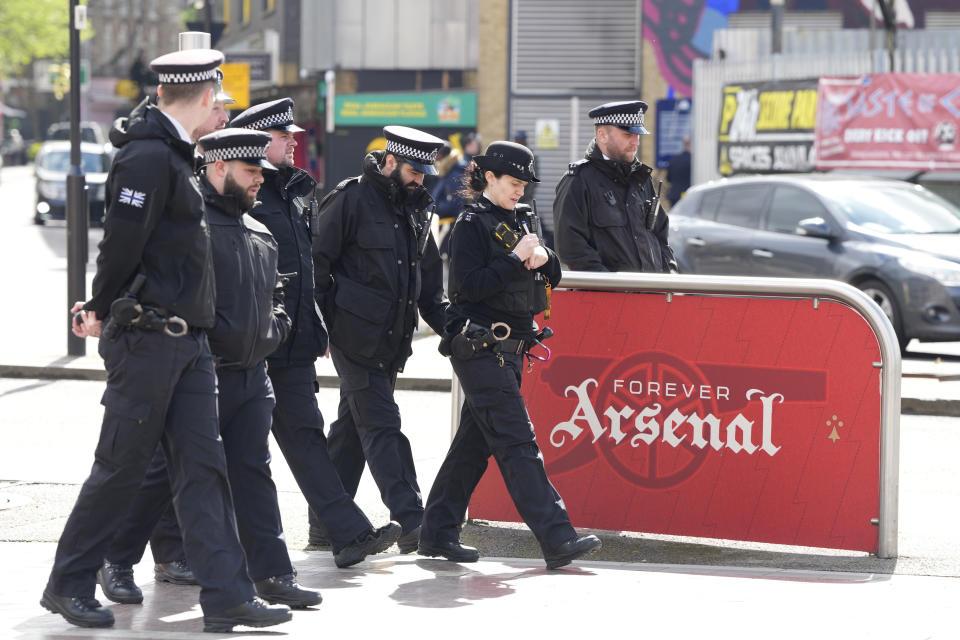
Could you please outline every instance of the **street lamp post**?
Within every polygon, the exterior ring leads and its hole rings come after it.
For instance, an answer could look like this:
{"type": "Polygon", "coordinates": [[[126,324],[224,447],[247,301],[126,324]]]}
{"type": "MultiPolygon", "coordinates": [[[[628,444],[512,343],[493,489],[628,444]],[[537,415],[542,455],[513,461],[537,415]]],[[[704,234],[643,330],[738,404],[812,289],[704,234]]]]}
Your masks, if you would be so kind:
{"type": "Polygon", "coordinates": [[[784,0],[770,0],[771,10],[772,54],[780,54],[782,50],[783,21],[784,13],[784,0]]]}
{"type": "MultiPolygon", "coordinates": [[[[88,257],[88,225],[89,217],[85,177],[81,162],[80,125],[80,32],[86,25],[86,7],[78,5],[77,0],[69,0],[70,10],[70,126],[70,169],[66,179],[67,190],[66,199],[68,291],[67,309],[76,301],[86,299],[86,268],[88,257]]],[[[75,337],[70,329],[71,319],[68,314],[68,355],[81,356],[86,354],[86,339],[75,337]]]]}

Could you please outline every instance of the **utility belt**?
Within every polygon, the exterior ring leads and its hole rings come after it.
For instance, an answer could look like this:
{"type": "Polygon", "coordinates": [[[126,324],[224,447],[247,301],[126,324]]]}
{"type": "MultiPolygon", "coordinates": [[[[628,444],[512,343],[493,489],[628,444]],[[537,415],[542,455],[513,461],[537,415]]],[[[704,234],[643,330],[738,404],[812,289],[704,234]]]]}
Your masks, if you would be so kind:
{"type": "Polygon", "coordinates": [[[511,329],[505,322],[495,322],[489,327],[468,320],[460,332],[441,342],[440,349],[441,354],[447,356],[451,355],[460,359],[471,359],[483,351],[490,351],[496,354],[499,366],[503,366],[503,354],[525,355],[532,369],[533,359],[545,361],[550,359],[550,350],[542,342],[553,335],[553,331],[548,327],[544,327],[535,337],[528,339],[510,337],[511,329]],[[543,357],[529,352],[536,344],[546,349],[547,355],[543,357]]]}
{"type": "Polygon", "coordinates": [[[153,331],[162,332],[169,337],[181,337],[187,334],[190,329],[186,321],[175,315],[170,314],[164,309],[156,307],[142,305],[133,298],[123,297],[114,301],[111,306],[110,317],[103,331],[103,336],[114,342],[123,330],[134,328],[146,331],[153,331]]]}

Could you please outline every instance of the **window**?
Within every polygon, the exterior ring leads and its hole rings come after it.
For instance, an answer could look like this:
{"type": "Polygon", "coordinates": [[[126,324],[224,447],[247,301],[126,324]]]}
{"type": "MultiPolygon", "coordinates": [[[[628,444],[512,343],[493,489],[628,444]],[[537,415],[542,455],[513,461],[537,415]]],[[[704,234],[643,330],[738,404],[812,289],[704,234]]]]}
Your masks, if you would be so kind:
{"type": "Polygon", "coordinates": [[[775,188],[769,212],[766,226],[767,230],[783,233],[794,234],[799,221],[808,218],[826,216],[824,209],[815,196],[801,189],[789,186],[780,185],[775,188]]]}
{"type": "Polygon", "coordinates": [[[712,220],[716,219],[716,213],[723,194],[724,189],[713,189],[703,193],[700,209],[700,216],[705,219],[712,220]]]}
{"type": "Polygon", "coordinates": [[[716,213],[716,222],[753,229],[758,228],[764,205],[770,190],[770,186],[759,184],[753,185],[738,185],[726,187],[716,213]]]}

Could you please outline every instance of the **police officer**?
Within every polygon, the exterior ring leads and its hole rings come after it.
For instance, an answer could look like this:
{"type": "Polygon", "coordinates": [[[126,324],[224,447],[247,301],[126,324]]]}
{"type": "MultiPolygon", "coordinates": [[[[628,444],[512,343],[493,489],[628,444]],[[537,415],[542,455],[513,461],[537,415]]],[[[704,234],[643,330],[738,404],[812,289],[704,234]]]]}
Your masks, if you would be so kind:
{"type": "Polygon", "coordinates": [[[170,463],[175,509],[184,529],[184,551],[201,587],[200,598],[206,630],[225,630],[237,624],[264,627],[291,619],[288,607],[267,605],[257,597],[236,532],[223,446],[219,437],[215,369],[205,329],[213,326],[215,317],[212,254],[198,181],[193,171],[193,146],[188,133],[208,117],[214,104],[216,68],[224,59],[219,51],[198,49],[167,54],[150,63],[160,80],[162,94],[157,107],[147,106],[145,115],[111,138],[118,151],[107,180],[107,212],[91,300],[73,305],[75,336],[100,336],[102,320],[108,321],[98,348],[107,369],[104,418],[91,475],[86,479],[59,541],[53,568],[40,604],[78,626],[100,627],[113,625],[114,616],[93,598],[97,574],[111,538],[139,487],[158,442],[170,463]]]}
{"type": "Polygon", "coordinates": [[[585,158],[572,164],[557,185],[554,206],[556,248],[560,259],[571,269],[589,271],[677,272],[677,267],[673,252],[668,243],[668,221],[666,213],[657,206],[657,196],[650,177],[652,169],[636,159],[640,134],[648,134],[642,121],[648,105],[641,101],[623,101],[603,104],[591,110],[588,115],[594,120],[596,136],[587,148],[585,158]]]}
{"type": "Polygon", "coordinates": [[[330,458],[323,430],[324,422],[316,398],[318,388],[315,360],[327,352],[327,333],[314,298],[314,282],[311,252],[311,215],[316,213],[315,182],[308,173],[294,166],[293,153],[297,144],[294,134],[304,130],[293,123],[294,102],[289,97],[250,107],[233,119],[231,127],[265,131],[272,137],[266,155],[275,168],[264,170],[264,182],[259,193],[260,202],[249,213],[271,231],[279,246],[279,270],[286,275],[284,304],[293,324],[290,337],[269,356],[269,374],[276,396],[276,405],[273,415],[273,433],[310,507],[310,530],[326,529],[337,567],[347,567],[362,561],[367,555],[381,552],[393,544],[400,532],[400,526],[393,522],[376,529],[344,488],[330,458]]]}
{"type": "MultiPolygon", "coordinates": [[[[156,497],[135,501],[121,531],[115,537],[97,577],[106,598],[118,603],[133,604],[142,602],[143,596],[133,577],[133,565],[139,563],[145,551],[148,538],[155,563],[154,576],[157,581],[181,585],[196,585],[196,580],[186,561],[183,551],[181,534],[172,503],[162,514],[160,521],[156,519],[156,497]]],[[[225,126],[228,121],[225,106],[236,102],[222,87],[222,70],[216,69],[217,92],[214,97],[214,107],[207,119],[191,132],[190,138],[194,141],[225,126]]],[[[159,484],[168,487],[161,491],[169,497],[166,462],[162,448],[158,446],[144,480],[145,485],[159,484]]],[[[148,104],[156,104],[155,99],[146,98],[125,118],[119,120],[115,126],[120,129],[128,127],[131,121],[143,118],[148,104]]],[[[202,165],[202,149],[195,147],[195,160],[202,165]]]]}
{"type": "Polygon", "coordinates": [[[404,532],[397,542],[401,554],[416,551],[423,508],[410,445],[401,428],[400,412],[394,398],[396,376],[410,356],[418,309],[429,326],[439,333],[444,325],[446,301],[443,295],[441,260],[429,228],[427,210],[433,200],[422,186],[423,175],[435,172],[435,156],[444,141],[410,127],[386,126],[383,131],[386,141],[386,151],[373,151],[364,158],[362,175],[341,182],[322,202],[313,244],[317,296],[330,331],[331,355],[340,378],[340,401],[337,420],[331,425],[329,436],[330,454],[347,491],[355,496],[366,461],[393,520],[400,523],[404,532]]]}
{"type": "MultiPolygon", "coordinates": [[[[284,540],[275,486],[270,476],[268,443],[274,399],[264,360],[287,336],[291,325],[282,305],[282,289],[277,279],[277,245],[268,230],[245,213],[252,207],[263,179],[262,168],[273,168],[266,160],[266,148],[271,138],[265,133],[230,129],[209,134],[198,141],[204,148],[205,171],[200,180],[210,229],[217,289],[216,320],[208,334],[217,366],[219,419],[240,537],[248,562],[248,570],[260,596],[268,602],[302,608],[321,603],[320,593],[298,586],[284,540]]],[[[117,534],[107,558],[117,557],[116,549],[127,546],[142,529],[137,522],[159,516],[170,497],[165,473],[156,473],[153,465],[130,512],[135,514],[117,534]]],[[[124,603],[114,597],[104,589],[110,599],[124,603]]]]}
{"type": "Polygon", "coordinates": [[[515,506],[540,543],[548,569],[553,569],[600,548],[602,542],[594,536],[579,537],[572,527],[560,496],[549,481],[520,390],[524,355],[540,338],[533,317],[547,307],[545,285],[558,285],[562,274],[559,261],[551,249],[544,247],[526,217],[514,211],[528,182],[538,182],[532,151],[514,142],[498,141],[490,144],[483,155],[476,156],[464,182],[475,198],[456,221],[451,238],[450,307],[441,352],[448,354],[466,396],[458,429],[430,492],[423,521],[418,553],[459,562],[478,561],[478,549],[460,544],[459,533],[471,496],[493,454],[515,506]]]}

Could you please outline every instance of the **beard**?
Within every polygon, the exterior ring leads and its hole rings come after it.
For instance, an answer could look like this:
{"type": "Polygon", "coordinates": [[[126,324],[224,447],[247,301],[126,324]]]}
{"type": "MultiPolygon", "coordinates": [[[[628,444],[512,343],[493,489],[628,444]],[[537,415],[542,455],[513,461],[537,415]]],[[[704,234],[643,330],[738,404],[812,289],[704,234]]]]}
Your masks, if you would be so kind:
{"type": "Polygon", "coordinates": [[[399,193],[405,198],[411,198],[418,190],[424,188],[415,181],[404,183],[401,174],[399,166],[389,174],[389,176],[399,188],[399,193]]]}
{"type": "Polygon", "coordinates": [[[233,177],[230,173],[227,173],[224,184],[224,195],[231,195],[235,197],[240,204],[242,210],[247,211],[253,208],[256,201],[255,195],[251,195],[246,188],[242,187],[233,177]]]}

